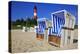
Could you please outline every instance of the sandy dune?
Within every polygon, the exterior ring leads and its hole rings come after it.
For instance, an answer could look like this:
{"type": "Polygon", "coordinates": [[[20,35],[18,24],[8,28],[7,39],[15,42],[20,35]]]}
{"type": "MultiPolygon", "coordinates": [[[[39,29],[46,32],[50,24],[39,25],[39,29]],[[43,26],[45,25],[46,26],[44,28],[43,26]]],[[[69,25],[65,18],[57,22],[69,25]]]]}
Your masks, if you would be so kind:
{"type": "Polygon", "coordinates": [[[77,43],[73,44],[63,48],[56,47],[49,44],[48,42],[44,41],[40,41],[36,39],[36,35],[35,32],[23,32],[20,30],[12,30],[11,32],[12,44],[11,42],[12,46],[12,51],[13,53],[17,53],[20,52],[18,53],[23,52],[29,52],[42,51],[50,51],[54,50],[67,49],[72,49],[77,48],[77,43]]]}

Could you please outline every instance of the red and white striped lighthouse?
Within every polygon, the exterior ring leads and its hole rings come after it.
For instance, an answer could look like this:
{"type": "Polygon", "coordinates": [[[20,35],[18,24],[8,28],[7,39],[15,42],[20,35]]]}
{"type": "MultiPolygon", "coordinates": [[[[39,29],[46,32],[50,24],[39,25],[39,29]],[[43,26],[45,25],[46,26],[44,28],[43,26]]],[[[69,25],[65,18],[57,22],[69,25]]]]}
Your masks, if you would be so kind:
{"type": "Polygon", "coordinates": [[[37,20],[37,8],[38,7],[34,6],[34,17],[33,18],[37,20]]]}

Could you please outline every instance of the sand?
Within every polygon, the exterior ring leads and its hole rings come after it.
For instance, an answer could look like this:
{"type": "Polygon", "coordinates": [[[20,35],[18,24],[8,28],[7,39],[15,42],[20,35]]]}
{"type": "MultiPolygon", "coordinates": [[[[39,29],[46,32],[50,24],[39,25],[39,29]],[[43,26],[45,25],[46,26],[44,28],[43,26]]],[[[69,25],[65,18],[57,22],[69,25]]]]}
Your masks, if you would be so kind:
{"type": "Polygon", "coordinates": [[[36,33],[34,32],[22,32],[22,30],[11,30],[11,35],[12,41],[11,45],[12,43],[12,52],[15,53],[19,53],[28,52],[32,52],[45,51],[51,51],[58,50],[71,49],[76,49],[78,44],[77,43],[73,44],[70,45],[63,48],[57,47],[50,45],[47,41],[43,40],[45,41],[40,41],[36,39],[36,33]]]}

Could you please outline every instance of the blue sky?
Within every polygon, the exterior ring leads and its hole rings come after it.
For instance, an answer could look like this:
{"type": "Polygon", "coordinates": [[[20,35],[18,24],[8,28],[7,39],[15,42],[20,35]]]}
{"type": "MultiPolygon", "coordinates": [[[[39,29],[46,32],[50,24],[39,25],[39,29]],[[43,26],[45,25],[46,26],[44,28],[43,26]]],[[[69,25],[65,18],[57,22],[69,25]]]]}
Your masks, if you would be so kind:
{"type": "Polygon", "coordinates": [[[11,19],[14,20],[22,18],[26,19],[28,17],[33,17],[33,9],[36,4],[37,8],[37,14],[38,18],[45,18],[43,17],[50,19],[51,19],[51,13],[54,12],[61,10],[65,10],[64,9],[66,10],[76,17],[76,24],[78,24],[78,6],[76,5],[72,5],[60,4],[56,4],[52,3],[54,4],[44,3],[40,3],[26,2],[12,1],[11,5],[12,3],[11,8],[11,19]]]}

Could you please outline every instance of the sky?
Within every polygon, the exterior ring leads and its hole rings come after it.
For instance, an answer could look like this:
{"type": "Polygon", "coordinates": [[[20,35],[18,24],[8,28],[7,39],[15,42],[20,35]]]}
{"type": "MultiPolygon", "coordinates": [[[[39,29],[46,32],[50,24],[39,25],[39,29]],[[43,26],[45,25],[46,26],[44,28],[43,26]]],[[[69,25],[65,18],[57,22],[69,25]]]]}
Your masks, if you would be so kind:
{"type": "Polygon", "coordinates": [[[44,18],[51,19],[51,13],[61,10],[65,10],[64,9],[66,10],[76,17],[76,24],[78,24],[78,6],[76,5],[65,4],[61,4],[47,3],[41,3],[27,2],[22,2],[16,1],[12,1],[11,4],[11,20],[15,21],[17,19],[22,19],[20,18],[26,19],[27,17],[31,17],[31,19],[34,15],[32,14],[34,14],[33,9],[36,4],[37,10],[37,14],[38,18],[44,18]]]}

